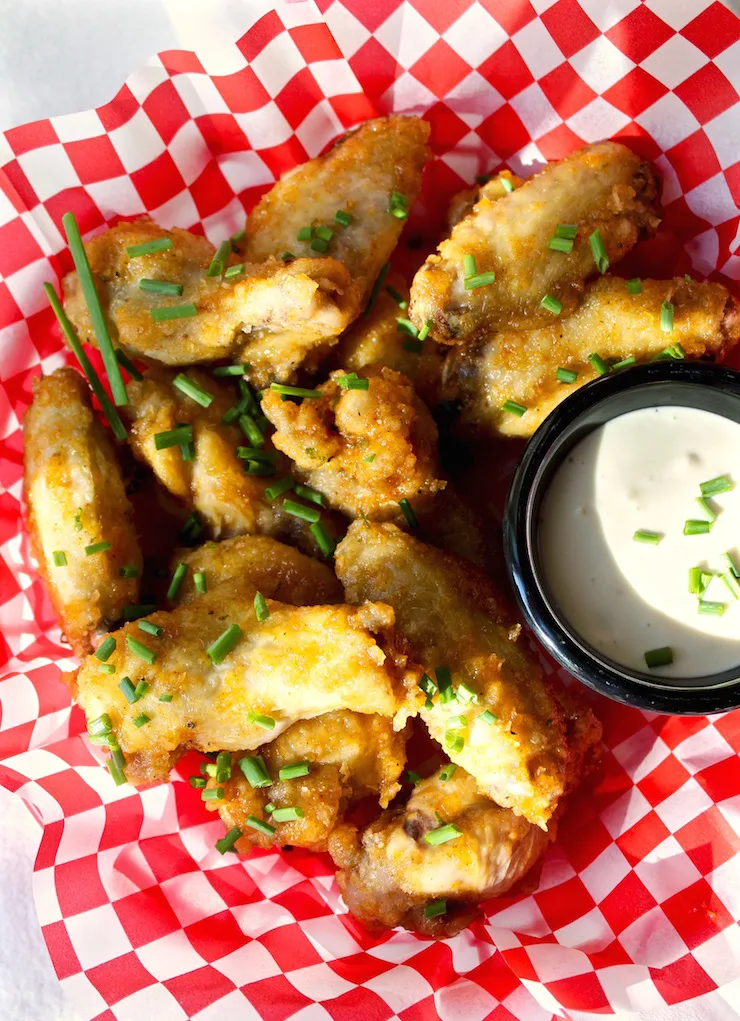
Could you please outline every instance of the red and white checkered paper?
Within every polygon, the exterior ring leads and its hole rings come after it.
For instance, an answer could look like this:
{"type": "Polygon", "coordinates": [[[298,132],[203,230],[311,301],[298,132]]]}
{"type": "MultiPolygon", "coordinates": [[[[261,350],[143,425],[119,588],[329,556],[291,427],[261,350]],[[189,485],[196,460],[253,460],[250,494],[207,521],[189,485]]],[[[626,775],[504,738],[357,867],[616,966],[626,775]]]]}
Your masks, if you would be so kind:
{"type": "Polygon", "coordinates": [[[434,943],[400,931],[372,939],[345,913],[327,858],[298,851],[220,857],[213,846],[223,829],[185,782],[187,763],[171,784],[142,792],[116,788],[83,735],[84,722],[59,678],[72,664],[31,559],[21,520],[22,422],[33,378],[66,360],[40,285],[71,268],[60,230],[62,213],[71,208],[86,235],[124,216],[150,212],[159,223],[203,230],[215,242],[243,225],[244,212],[282,171],[318,153],[341,130],[380,111],[420,112],[431,122],[434,157],[423,200],[431,211],[476,174],[506,164],[519,173],[602,137],[618,137],[655,161],[664,178],[665,226],[649,250],[650,275],[687,271],[737,281],[740,181],[740,21],[720,3],[700,0],[307,0],[276,8],[251,0],[253,27],[218,59],[181,51],[160,53],[132,76],[110,103],[94,111],[27,124],[0,134],[0,650],[0,783],[20,794],[44,828],[33,879],[40,923],[58,975],[83,1019],[219,1019],[425,1021],[544,1021],[637,1011],[654,1019],[668,1017],[669,1005],[692,1000],[680,1017],[724,1021],[740,1013],[740,713],[693,719],[659,717],[602,701],[595,707],[605,724],[606,764],[595,786],[575,802],[545,860],[534,893],[487,904],[486,919],[450,941],[434,943]]]}

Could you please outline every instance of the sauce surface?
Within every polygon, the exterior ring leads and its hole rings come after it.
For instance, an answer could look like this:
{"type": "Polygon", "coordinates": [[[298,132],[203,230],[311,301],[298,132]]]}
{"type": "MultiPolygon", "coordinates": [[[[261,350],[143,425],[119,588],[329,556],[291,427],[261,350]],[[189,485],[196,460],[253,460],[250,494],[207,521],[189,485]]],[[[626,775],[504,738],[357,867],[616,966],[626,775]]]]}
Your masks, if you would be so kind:
{"type": "Polygon", "coordinates": [[[729,552],[740,563],[740,423],[695,408],[662,406],[629,412],[596,429],[574,447],[556,471],[542,504],[538,539],[541,566],[555,603],[572,628],[596,651],[619,664],[660,677],[692,679],[735,667],[740,663],[740,606],[719,575],[729,569],[722,555],[729,552]],[[708,534],[683,535],[686,519],[708,519],[697,503],[702,483],[726,474],[735,488],[707,501],[717,517],[708,534]],[[689,592],[689,571],[693,566],[714,573],[701,599],[725,604],[722,617],[698,613],[699,596],[689,592]],[[673,664],[647,670],[644,652],[668,646],[673,650],[673,664]],[[658,545],[633,541],[637,529],[663,534],[658,545]]]}

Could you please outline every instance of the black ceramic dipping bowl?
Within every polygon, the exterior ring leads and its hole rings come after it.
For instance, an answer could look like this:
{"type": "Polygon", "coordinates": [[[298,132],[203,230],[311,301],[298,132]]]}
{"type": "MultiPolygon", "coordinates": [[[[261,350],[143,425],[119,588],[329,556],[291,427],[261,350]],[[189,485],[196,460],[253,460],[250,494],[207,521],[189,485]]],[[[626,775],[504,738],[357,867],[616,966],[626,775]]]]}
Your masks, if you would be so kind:
{"type": "Polygon", "coordinates": [[[740,423],[740,372],[708,363],[681,361],[659,361],[606,375],[576,390],[552,411],[531,438],[518,465],[510,487],[504,520],[504,545],[507,567],[514,592],[528,626],[548,652],[579,681],[620,702],[663,713],[700,715],[724,711],[740,706],[740,655],[737,668],[691,680],[668,678],[626,668],[593,649],[577,634],[561,614],[542,571],[538,547],[538,528],[540,506],[555,472],[573,446],[594,429],[623,414],[647,407],[667,405],[696,408],[717,414],[740,423]]]}

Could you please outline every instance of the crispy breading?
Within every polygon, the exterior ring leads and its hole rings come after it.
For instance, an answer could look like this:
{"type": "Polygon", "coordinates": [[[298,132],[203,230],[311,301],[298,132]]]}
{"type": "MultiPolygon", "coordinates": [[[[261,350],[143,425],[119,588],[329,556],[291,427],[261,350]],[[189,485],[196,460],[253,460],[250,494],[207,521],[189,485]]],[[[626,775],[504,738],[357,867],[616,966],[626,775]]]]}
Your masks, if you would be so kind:
{"type": "Polygon", "coordinates": [[[389,207],[393,193],[403,194],[410,210],[420,191],[422,169],[430,156],[428,147],[429,125],[416,117],[394,115],[367,121],[343,136],[324,155],[297,166],[282,177],[248,215],[245,257],[256,263],[287,251],[303,257],[313,255],[311,241],[297,241],[298,232],[305,227],[326,226],[334,232],[327,253],[344,264],[359,288],[363,306],[381,268],[393,251],[405,222],[391,213],[389,207]],[[338,209],[350,214],[353,220],[346,228],[334,220],[338,209]]]}
{"type": "Polygon", "coordinates": [[[255,749],[294,723],[340,709],[394,717],[401,728],[409,712],[407,690],[419,674],[405,669],[405,657],[396,654],[393,636],[393,610],[381,604],[292,607],[267,599],[269,617],[258,622],[253,602],[253,589],[234,580],[172,610],[152,613],[147,619],[164,630],[160,637],[146,635],[132,622],[113,634],[117,646],[107,662],[115,668],[113,674],[101,674],[97,658],[88,658],[77,675],[76,698],[90,722],[107,712],[127,761],[127,777],[133,784],[166,780],[170,768],[188,747],[208,751],[255,749]],[[233,650],[217,665],[206,652],[232,624],[242,631],[233,650]],[[135,688],[141,681],[149,685],[143,697],[130,704],[119,686],[125,676],[135,688]],[[151,665],[135,650],[137,641],[146,645],[157,658],[151,665]],[[250,714],[270,717],[275,722],[272,730],[259,725],[250,714]],[[150,719],[142,727],[134,723],[143,712],[150,719]],[[162,694],[173,696],[171,702],[160,702],[162,694]]]}
{"type": "MultiPolygon", "coordinates": [[[[204,238],[176,227],[166,231],[148,219],[122,223],[93,239],[85,246],[114,343],[131,353],[169,365],[187,365],[234,356],[251,362],[250,378],[258,385],[291,375],[311,349],[341,332],[359,311],[359,292],[344,266],[333,258],[299,259],[289,263],[274,258],[244,267],[244,273],[230,278],[210,277],[206,274],[216,249],[204,238]],[[197,307],[198,315],[159,322],[152,321],[151,309],[191,303],[197,307]],[[182,296],[167,296],[140,290],[141,279],[151,279],[184,285],[182,296]],[[131,258],[126,247],[160,239],[170,239],[171,249],[131,258]]],[[[66,276],[63,282],[66,311],[83,340],[95,344],[95,335],[76,272],[66,276]]]]}
{"type": "MultiPolygon", "coordinates": [[[[223,423],[223,415],[238,402],[232,389],[199,369],[187,369],[184,375],[213,395],[209,408],[203,408],[173,385],[174,371],[157,367],[148,372],[143,381],[128,383],[130,402],[123,410],[131,420],[130,442],[136,457],[149,465],[162,485],[199,516],[213,538],[225,538],[241,534],[262,534],[293,541],[308,553],[316,553],[318,548],[307,523],[285,513],[281,500],[270,501],[265,494],[266,489],[289,471],[289,466],[267,437],[263,449],[275,457],[276,475],[265,477],[245,474],[244,461],[237,457],[237,447],[248,443],[238,426],[223,423]],[[180,424],[190,424],[193,429],[195,460],[184,460],[179,447],[156,450],[155,434],[173,429],[180,424]]],[[[324,520],[331,532],[336,529],[329,516],[324,520]]]]}
{"type": "Polygon", "coordinates": [[[604,360],[634,357],[637,362],[649,361],[671,344],[679,343],[689,358],[721,357],[740,339],[740,318],[736,301],[721,283],[699,283],[680,277],[664,281],[643,279],[641,294],[630,294],[622,278],[605,276],[588,285],[582,303],[572,315],[557,319],[552,325],[533,330],[499,332],[471,347],[454,348],[445,364],[445,393],[462,401],[461,424],[483,434],[529,437],[559,402],[598,374],[587,358],[596,351],[604,360]],[[666,301],[673,305],[673,329],[665,333],[661,328],[661,306],[666,301]],[[557,380],[558,366],[578,372],[577,382],[565,385],[557,380]],[[529,410],[519,418],[501,409],[507,399],[523,405],[529,410]]]}
{"type": "Polygon", "coordinates": [[[545,685],[541,670],[519,635],[519,627],[508,618],[487,579],[470,564],[425,545],[391,524],[369,524],[354,522],[336,552],[335,569],[351,603],[380,598],[394,608],[398,632],[408,641],[412,656],[434,678],[441,668],[449,668],[454,691],[463,683],[470,689],[444,702],[436,694],[431,707],[422,707],[420,713],[432,736],[445,748],[451,759],[476,777],[480,789],[497,802],[545,829],[564,791],[567,753],[562,710],[545,685]]]}
{"type": "Polygon", "coordinates": [[[360,834],[350,825],[340,826],[329,838],[329,850],[340,869],[337,878],[350,912],[372,927],[400,925],[429,936],[446,939],[468,925],[476,912],[476,901],[506,893],[532,866],[549,844],[549,835],[525,819],[501,807],[479,792],[475,779],[459,766],[449,780],[442,780],[439,773],[417,784],[407,805],[386,811],[360,834]],[[443,824],[455,825],[461,832],[457,838],[433,847],[424,838],[443,824]],[[448,901],[444,914],[426,919],[423,907],[440,898],[448,901]]]}
{"type": "Polygon", "coordinates": [[[236,843],[236,850],[245,853],[255,846],[290,845],[325,851],[328,837],[353,801],[365,795],[374,795],[385,808],[400,788],[399,778],[405,764],[405,734],[395,731],[388,717],[339,710],[294,724],[274,741],[261,747],[260,752],[272,782],[269,787],[253,788],[238,765],[239,755],[233,757],[231,779],[223,784],[209,779],[208,787],[223,786],[225,799],[207,803],[207,807],[218,811],[227,829],[237,826],[243,834],[236,843]],[[299,807],[304,812],[304,818],[283,822],[272,821],[263,810],[269,802],[278,808],[299,807]],[[279,771],[282,767],[308,761],[311,772],[298,778],[279,780],[279,771]],[[276,834],[270,836],[250,827],[245,820],[250,816],[272,822],[276,834]]]}
{"type": "Polygon", "coordinates": [[[574,310],[586,280],[598,272],[588,239],[598,230],[612,266],[633,247],[639,238],[654,232],[659,222],[653,206],[657,195],[657,182],[650,165],[619,143],[603,142],[580,149],[561,162],[549,164],[541,172],[504,197],[493,200],[483,196],[470,214],[457,224],[450,235],[418,271],[411,287],[410,319],[420,328],[430,321],[433,338],[448,344],[470,343],[494,330],[537,327],[550,324],[553,313],[540,305],[546,294],[561,302],[564,316],[574,310]],[[574,225],[577,229],[571,253],[549,250],[548,244],[560,224],[574,225]],[[466,290],[465,255],[475,257],[477,274],[495,272],[494,282],[466,290]]]}
{"type": "Polygon", "coordinates": [[[446,485],[440,477],[436,448],[437,429],[427,408],[416,395],[410,382],[392,369],[373,367],[357,375],[368,382],[367,389],[341,387],[340,382],[346,374],[338,369],[317,389],[321,394],[320,399],[304,399],[299,404],[282,400],[277,391],[266,392],[262,401],[263,412],[276,428],[272,440],[294,463],[296,475],[326,497],[331,506],[354,518],[361,515],[378,520],[401,516],[399,501],[409,499],[422,504],[446,485]]]}
{"type": "Polygon", "coordinates": [[[448,228],[450,232],[461,220],[471,212],[478,201],[483,197],[491,201],[502,198],[512,190],[519,187],[524,183],[523,179],[508,170],[504,170],[493,176],[482,185],[476,184],[455,194],[450,201],[447,218],[448,228]]]}
{"type": "Polygon", "coordinates": [[[82,377],[72,368],[60,368],[50,375],[33,381],[33,401],[24,418],[24,481],[28,502],[28,528],[34,553],[65,636],[77,655],[84,656],[93,649],[96,635],[118,622],[124,605],[137,603],[142,559],[123,482],[112,441],[93,414],[88,388],[82,377]],[[101,542],[110,542],[109,549],[86,557],[85,547],[101,542]],[[126,565],[136,569],[137,577],[120,577],[119,570],[126,565]],[[55,566],[53,552],[64,553],[65,565],[55,566]]]}
{"type": "Polygon", "coordinates": [[[173,571],[180,562],[186,564],[188,570],[178,594],[177,601],[183,603],[199,597],[194,581],[194,576],[198,571],[204,574],[207,588],[210,592],[223,582],[238,579],[243,586],[252,588],[266,597],[291,605],[302,606],[343,602],[342,587],[329,567],[289,546],[267,536],[242,535],[217,542],[208,542],[193,550],[179,549],[172,556],[173,571]]]}

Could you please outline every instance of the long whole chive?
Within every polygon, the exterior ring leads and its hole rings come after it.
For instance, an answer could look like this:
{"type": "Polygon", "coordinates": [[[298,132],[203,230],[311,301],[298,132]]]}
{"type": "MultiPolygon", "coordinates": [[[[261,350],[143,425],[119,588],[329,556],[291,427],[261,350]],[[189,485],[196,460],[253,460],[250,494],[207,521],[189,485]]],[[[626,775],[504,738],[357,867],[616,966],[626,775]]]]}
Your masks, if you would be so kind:
{"type": "Polygon", "coordinates": [[[668,301],[664,301],[661,305],[660,314],[660,329],[664,332],[672,332],[674,328],[674,307],[672,303],[668,301]]]}
{"type": "Polygon", "coordinates": [[[457,765],[453,763],[449,763],[441,769],[439,773],[439,777],[440,781],[445,782],[449,780],[454,774],[457,768],[457,765]]]}
{"type": "Polygon", "coordinates": [[[213,395],[198,384],[182,373],[178,373],[173,380],[173,385],[181,392],[203,407],[208,408],[213,400],[213,395]]]}
{"type": "Polygon", "coordinates": [[[521,417],[527,412],[527,407],[511,400],[506,400],[502,406],[502,411],[521,417]]]}
{"type": "Polygon", "coordinates": [[[193,429],[191,425],[183,425],[171,430],[167,430],[154,434],[155,450],[161,450],[179,446],[183,446],[193,442],[193,429]]]}
{"type": "Polygon", "coordinates": [[[104,736],[112,732],[112,722],[110,717],[107,713],[103,713],[102,715],[88,723],[88,732],[93,736],[104,736]]]}
{"type": "Polygon", "coordinates": [[[139,382],[143,380],[143,375],[128,357],[122,349],[116,347],[115,354],[119,363],[134,380],[139,382]]]}
{"type": "Polygon", "coordinates": [[[173,296],[180,296],[183,294],[184,284],[154,279],[142,278],[139,283],[139,289],[143,292],[173,296]]]}
{"type": "Polygon", "coordinates": [[[390,285],[386,285],[386,291],[401,309],[403,310],[408,307],[408,303],[398,291],[390,285]]]}
{"type": "Polygon", "coordinates": [[[596,267],[602,276],[609,267],[609,260],[605,245],[600,230],[596,229],[589,237],[589,242],[596,267]]]}
{"type": "Polygon", "coordinates": [[[223,783],[231,779],[232,770],[231,763],[231,755],[227,752],[221,752],[217,754],[216,765],[216,780],[218,784],[223,783]]]}
{"type": "Polygon", "coordinates": [[[468,253],[463,256],[463,265],[465,278],[477,274],[477,265],[475,256],[468,253]]]}
{"type": "Polygon", "coordinates": [[[67,557],[65,552],[57,550],[52,552],[52,559],[54,566],[59,567],[67,566],[68,562],[67,557]]]}
{"type": "Polygon", "coordinates": [[[705,589],[702,580],[702,572],[700,567],[692,567],[689,569],[688,584],[688,590],[690,594],[697,595],[701,595],[705,589]]]}
{"type": "Polygon", "coordinates": [[[464,747],[465,739],[463,735],[458,731],[452,730],[448,730],[445,734],[445,745],[450,752],[455,753],[461,752],[464,747]]]}
{"type": "Polygon", "coordinates": [[[707,601],[700,598],[698,605],[698,613],[705,615],[721,616],[725,613],[726,607],[724,603],[713,601],[707,601]]]}
{"type": "Polygon", "coordinates": [[[728,570],[721,575],[722,580],[735,600],[740,599],[740,585],[737,579],[731,570],[728,570]]]}
{"type": "Polygon", "coordinates": [[[447,914],[447,901],[444,897],[431,902],[424,906],[423,912],[426,919],[431,919],[447,914]]]}
{"type": "Polygon", "coordinates": [[[344,389],[351,390],[369,390],[369,380],[365,378],[359,378],[355,372],[335,378],[337,385],[344,389]]]}
{"type": "Polygon", "coordinates": [[[618,371],[632,366],[636,364],[636,359],[634,355],[630,355],[618,361],[612,365],[612,371],[618,371]]]}
{"type": "Polygon", "coordinates": [[[437,828],[425,834],[424,838],[426,842],[432,846],[437,846],[455,839],[463,835],[461,830],[453,824],[448,823],[437,828]]]}
{"type": "Polygon", "coordinates": [[[390,269],[390,262],[386,262],[381,268],[372,288],[363,314],[367,314],[371,310],[384,283],[390,269]]]}
{"type": "Polygon", "coordinates": [[[126,635],[126,642],[131,652],[139,658],[151,665],[155,663],[157,658],[156,654],[143,643],[139,641],[131,635],[126,635]]]}
{"type": "Polygon", "coordinates": [[[307,507],[296,502],[286,497],[283,502],[283,509],[290,515],[312,523],[318,522],[320,518],[320,511],[313,507],[307,507]]]}
{"type": "Polygon", "coordinates": [[[244,634],[241,629],[237,624],[233,623],[206,649],[206,654],[215,665],[219,665],[236,646],[244,634]]]}
{"type": "Polygon", "coordinates": [[[570,384],[576,382],[578,375],[577,371],[561,367],[557,368],[556,377],[559,383],[570,384]]]}
{"type": "Polygon", "coordinates": [[[336,542],[331,536],[322,522],[318,521],[311,524],[309,529],[315,540],[323,557],[328,557],[333,554],[336,546],[336,542]]]}
{"type": "Polygon", "coordinates": [[[728,551],[722,554],[722,558],[727,564],[730,570],[736,578],[740,578],[740,569],[732,553],[728,551]]]}
{"type": "Polygon", "coordinates": [[[250,815],[245,819],[246,825],[268,836],[273,836],[275,832],[275,827],[259,819],[252,815],[250,815]]]}
{"type": "Polygon", "coordinates": [[[435,675],[440,697],[440,704],[447,704],[458,700],[452,684],[451,672],[448,666],[441,666],[435,669],[435,675]]]}
{"type": "Polygon", "coordinates": [[[647,544],[658,545],[664,537],[662,533],[657,532],[644,529],[637,529],[633,535],[633,541],[639,542],[647,544]]]}
{"type": "Polygon", "coordinates": [[[730,478],[726,475],[721,475],[706,482],[700,483],[700,489],[703,497],[712,497],[732,490],[734,485],[730,478]]]}
{"type": "Polygon", "coordinates": [[[140,680],[137,684],[135,688],[135,693],[137,700],[143,697],[144,694],[148,691],[150,686],[148,682],[144,680],[140,680]]]}
{"type": "Polygon", "coordinates": [[[493,714],[490,710],[486,709],[476,718],[480,719],[490,725],[497,721],[498,718],[493,714]]]}
{"type": "Polygon", "coordinates": [[[139,630],[156,637],[161,637],[165,632],[164,628],[147,620],[140,620],[137,625],[139,630]]]}
{"type": "Polygon", "coordinates": [[[286,385],[282,384],[272,383],[269,388],[278,394],[309,399],[319,399],[323,396],[321,391],[286,385]]]}
{"type": "Polygon", "coordinates": [[[79,280],[103,362],[115,406],[128,405],[128,398],[120,368],[110,336],[107,324],[89,262],[84,247],[76,219],[72,212],[66,212],[62,218],[62,222],[79,280]]]}
{"type": "Polygon", "coordinates": [[[202,789],[206,787],[207,783],[207,778],[195,775],[191,775],[189,778],[189,783],[192,788],[198,789],[202,789]]]}
{"type": "Polygon", "coordinates": [[[292,807],[275,808],[270,816],[277,822],[286,822],[304,818],[304,810],[299,806],[290,806],[292,807]]]}
{"type": "Polygon", "coordinates": [[[159,702],[164,703],[169,703],[173,701],[173,695],[169,693],[164,693],[159,696],[159,702]]]}
{"type": "Polygon", "coordinates": [[[213,369],[213,373],[214,377],[221,377],[240,376],[244,375],[247,367],[243,364],[230,364],[232,365],[220,366],[213,369]]]}
{"type": "Polygon", "coordinates": [[[642,293],[642,282],[640,278],[632,278],[624,283],[629,294],[638,295],[642,293]]]}
{"type": "Polygon", "coordinates": [[[214,848],[222,855],[233,850],[236,843],[242,835],[240,827],[234,826],[227,832],[225,836],[217,841],[214,848]]]}
{"type": "Polygon", "coordinates": [[[704,497],[696,497],[695,501],[703,513],[706,514],[708,520],[713,523],[717,519],[717,514],[704,497]]]}
{"type": "Polygon", "coordinates": [[[395,217],[399,219],[407,219],[408,215],[408,200],[406,196],[398,192],[394,191],[391,196],[389,203],[389,212],[395,217]]]}
{"type": "Polygon", "coordinates": [[[399,506],[410,528],[418,528],[418,520],[411,504],[408,499],[405,498],[399,501],[399,506]]]}
{"type": "Polygon", "coordinates": [[[167,599],[171,601],[176,599],[178,595],[188,570],[188,565],[181,561],[177,566],[174,572],[166,595],[167,599]]]}
{"type": "Polygon", "coordinates": [[[129,258],[134,258],[172,249],[173,243],[170,238],[160,238],[127,247],[126,251],[129,258]]]}
{"type": "Polygon", "coordinates": [[[150,722],[151,717],[146,714],[142,712],[132,721],[135,727],[140,728],[150,722]]]}
{"type": "Polygon", "coordinates": [[[239,263],[226,268],[224,274],[224,279],[231,279],[244,273],[245,269],[245,263],[239,263]]]}
{"type": "Polygon", "coordinates": [[[685,521],[683,530],[683,534],[687,536],[694,535],[705,534],[711,531],[712,526],[712,522],[710,521],[695,519],[690,519],[685,521]]]}
{"type": "Polygon", "coordinates": [[[207,592],[207,581],[205,573],[202,571],[195,571],[193,577],[195,588],[198,593],[203,594],[207,592]]]}
{"type": "Polygon", "coordinates": [[[495,272],[489,271],[469,276],[464,279],[464,290],[471,290],[476,289],[487,286],[495,282],[495,272]]]}
{"type": "Polygon", "coordinates": [[[291,476],[286,476],[265,489],[265,497],[271,502],[276,499],[284,493],[292,489],[295,483],[291,476]]]}
{"type": "Polygon", "coordinates": [[[322,254],[326,254],[329,246],[329,241],[326,240],[318,236],[314,236],[311,240],[310,246],[313,251],[316,251],[322,254]]]}
{"type": "Polygon", "coordinates": [[[559,252],[569,254],[572,250],[574,246],[574,241],[569,239],[561,238],[554,236],[548,241],[547,247],[548,249],[559,252]]]}
{"type": "Polygon", "coordinates": [[[111,675],[116,672],[116,667],[112,664],[105,663],[101,663],[98,668],[100,672],[111,675]]]}
{"type": "Polygon", "coordinates": [[[108,551],[112,548],[110,542],[102,541],[84,547],[85,556],[89,556],[108,551]]]}
{"type": "Polygon", "coordinates": [[[422,776],[411,769],[406,770],[405,778],[410,785],[415,786],[419,784],[423,780],[422,776]]]}
{"type": "Polygon", "coordinates": [[[123,578],[136,578],[139,574],[139,568],[135,565],[125,565],[119,568],[119,576],[123,578]]]}
{"type": "Polygon", "coordinates": [[[216,787],[214,788],[207,788],[202,791],[201,797],[204,802],[219,800],[223,800],[225,793],[223,787],[216,787]]]}
{"type": "Polygon", "coordinates": [[[272,781],[263,758],[260,754],[255,756],[246,756],[240,759],[238,763],[240,769],[248,782],[253,789],[257,789],[267,787],[271,785],[272,781]]]}
{"type": "Polygon", "coordinates": [[[298,778],[309,774],[311,770],[311,765],[309,761],[303,761],[279,768],[279,780],[288,780],[298,778]]]}
{"type": "Polygon", "coordinates": [[[344,227],[346,227],[350,225],[353,219],[352,214],[342,209],[340,209],[335,212],[335,222],[344,227]]]}
{"type": "Polygon", "coordinates": [[[294,489],[295,494],[297,496],[314,503],[322,507],[326,505],[326,500],[323,494],[307,486],[305,486],[299,483],[296,483],[294,489]]]}
{"type": "Polygon", "coordinates": [[[568,240],[573,240],[577,237],[578,227],[576,224],[558,224],[555,231],[555,237],[568,240]]]}
{"type": "Polygon", "coordinates": [[[417,340],[419,331],[413,323],[408,319],[399,316],[396,320],[398,331],[411,337],[417,340]]]}
{"type": "Polygon", "coordinates": [[[597,352],[593,352],[588,356],[588,360],[599,376],[607,374],[611,371],[611,368],[607,362],[597,352]]]}
{"type": "Polygon", "coordinates": [[[464,681],[459,683],[456,690],[458,699],[461,702],[465,704],[476,704],[478,701],[478,694],[464,681]]]}
{"type": "Polygon", "coordinates": [[[645,651],[644,656],[645,662],[648,668],[651,669],[672,664],[674,661],[674,656],[672,648],[668,647],[661,647],[661,648],[645,651]]]}
{"type": "Polygon", "coordinates": [[[249,722],[263,729],[270,731],[274,730],[276,723],[274,718],[266,715],[257,713],[253,711],[249,711],[247,715],[249,722]]]}
{"type": "Polygon", "coordinates": [[[98,375],[83,348],[71,323],[64,310],[58,297],[51,284],[46,282],[43,286],[48,299],[63,334],[73,352],[89,383],[117,440],[121,441],[126,439],[127,431],[114,405],[106,392],[98,375]]]}
{"type": "Polygon", "coordinates": [[[555,315],[559,315],[562,311],[562,302],[550,294],[546,294],[540,301],[540,306],[555,315]]]}
{"type": "Polygon", "coordinates": [[[264,595],[260,592],[257,592],[254,597],[254,608],[257,621],[262,622],[269,618],[270,614],[264,595]]]}
{"type": "Polygon", "coordinates": [[[135,693],[135,688],[128,676],[126,676],[119,682],[118,686],[124,695],[127,701],[131,704],[135,703],[138,699],[135,693]]]}
{"type": "Polygon", "coordinates": [[[207,272],[207,277],[220,277],[223,273],[225,269],[232,252],[232,244],[230,240],[222,241],[208,267],[207,272]]]}
{"type": "Polygon", "coordinates": [[[94,654],[95,657],[102,662],[106,662],[110,657],[116,648],[116,639],[112,636],[107,636],[96,650],[94,654]]]}
{"type": "Polygon", "coordinates": [[[150,311],[150,318],[155,322],[159,322],[192,317],[197,316],[198,312],[196,306],[190,302],[184,304],[167,306],[159,308],[152,308],[150,311]]]}

